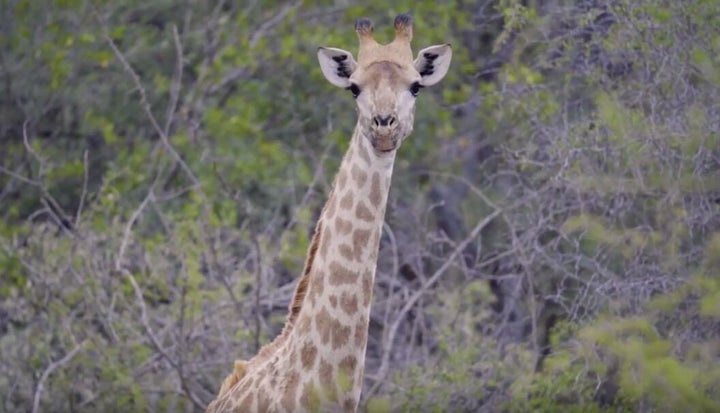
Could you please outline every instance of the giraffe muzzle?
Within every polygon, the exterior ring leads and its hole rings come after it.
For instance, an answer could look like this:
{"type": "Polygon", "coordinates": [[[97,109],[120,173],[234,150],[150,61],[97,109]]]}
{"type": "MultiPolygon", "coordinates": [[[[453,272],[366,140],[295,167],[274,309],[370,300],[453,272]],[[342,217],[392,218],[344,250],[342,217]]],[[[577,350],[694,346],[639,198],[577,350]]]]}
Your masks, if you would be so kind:
{"type": "Polygon", "coordinates": [[[371,137],[371,143],[374,149],[379,152],[390,152],[398,148],[398,139],[396,134],[392,133],[393,134],[373,134],[371,137]]]}
{"type": "Polygon", "coordinates": [[[378,115],[373,118],[371,128],[371,143],[374,149],[380,152],[388,152],[397,149],[399,139],[398,138],[398,121],[394,115],[378,115]]]}

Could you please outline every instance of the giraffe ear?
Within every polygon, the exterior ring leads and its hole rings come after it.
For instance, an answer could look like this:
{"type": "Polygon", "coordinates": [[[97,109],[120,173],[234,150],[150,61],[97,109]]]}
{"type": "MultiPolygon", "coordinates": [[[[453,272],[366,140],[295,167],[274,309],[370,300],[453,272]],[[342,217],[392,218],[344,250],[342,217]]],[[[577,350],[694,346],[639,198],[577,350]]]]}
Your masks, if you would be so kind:
{"type": "Polygon", "coordinates": [[[341,49],[320,47],[318,50],[318,58],[322,72],[328,81],[334,85],[339,87],[346,88],[350,86],[349,78],[356,68],[357,65],[351,53],[341,49]]]}
{"type": "Polygon", "coordinates": [[[442,45],[436,45],[425,48],[419,51],[418,55],[414,63],[415,68],[422,77],[420,84],[423,86],[430,86],[435,84],[442,80],[448,71],[452,56],[452,50],[450,44],[444,44],[442,45]]]}

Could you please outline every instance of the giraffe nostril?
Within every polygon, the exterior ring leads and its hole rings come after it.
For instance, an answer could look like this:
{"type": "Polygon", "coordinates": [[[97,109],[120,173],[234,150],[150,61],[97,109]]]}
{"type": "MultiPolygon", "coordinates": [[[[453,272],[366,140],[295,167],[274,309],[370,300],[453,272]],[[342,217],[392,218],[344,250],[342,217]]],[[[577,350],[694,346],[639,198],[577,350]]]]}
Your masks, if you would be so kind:
{"type": "Polygon", "coordinates": [[[374,117],[373,118],[373,123],[375,127],[386,126],[393,126],[396,122],[396,118],[392,115],[382,116],[378,115],[374,117]]]}

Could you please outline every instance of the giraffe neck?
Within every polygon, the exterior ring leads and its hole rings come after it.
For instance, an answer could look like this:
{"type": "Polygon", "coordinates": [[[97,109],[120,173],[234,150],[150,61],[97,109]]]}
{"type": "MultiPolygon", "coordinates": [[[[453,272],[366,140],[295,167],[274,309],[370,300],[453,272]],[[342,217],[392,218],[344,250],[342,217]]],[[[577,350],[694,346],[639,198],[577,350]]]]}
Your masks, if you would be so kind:
{"type": "Polygon", "coordinates": [[[385,155],[377,155],[358,124],[355,129],[349,149],[343,159],[332,190],[318,222],[306,268],[308,286],[297,315],[297,323],[290,333],[289,344],[296,348],[289,351],[299,351],[301,369],[319,373],[320,382],[315,384],[321,388],[330,387],[337,391],[336,400],[342,404],[357,404],[361,390],[372,294],[380,239],[395,156],[395,152],[385,155]]]}
{"type": "Polygon", "coordinates": [[[318,221],[303,274],[297,285],[286,324],[281,334],[248,362],[236,362],[235,371],[225,381],[218,397],[208,408],[208,412],[270,411],[277,412],[337,411],[356,412],[361,393],[370,311],[379,244],[396,152],[384,155],[377,155],[358,123],[352,138],[350,146],[342,161],[328,200],[318,221]]]}

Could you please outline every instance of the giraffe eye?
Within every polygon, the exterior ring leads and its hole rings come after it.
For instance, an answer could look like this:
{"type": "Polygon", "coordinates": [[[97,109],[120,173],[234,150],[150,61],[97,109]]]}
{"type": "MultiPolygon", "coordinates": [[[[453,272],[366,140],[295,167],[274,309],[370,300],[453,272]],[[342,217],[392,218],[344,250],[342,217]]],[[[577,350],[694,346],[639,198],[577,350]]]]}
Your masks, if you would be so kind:
{"type": "Polygon", "coordinates": [[[418,83],[419,82],[414,82],[410,87],[409,92],[415,97],[417,97],[420,90],[423,86],[418,83]]]}
{"type": "Polygon", "coordinates": [[[350,90],[353,96],[353,98],[357,98],[360,93],[360,89],[356,84],[352,83],[348,88],[347,86],[347,90],[350,90]]]}

